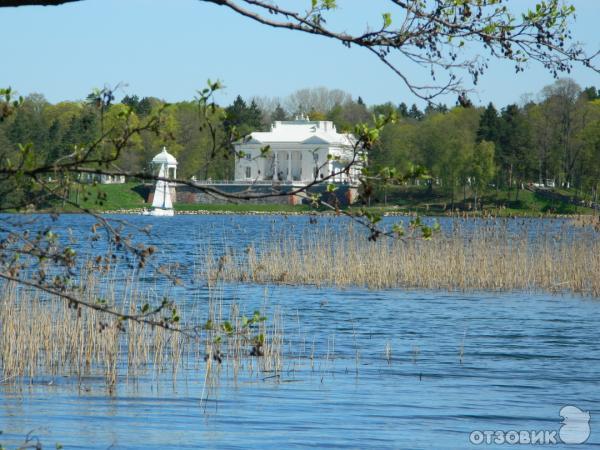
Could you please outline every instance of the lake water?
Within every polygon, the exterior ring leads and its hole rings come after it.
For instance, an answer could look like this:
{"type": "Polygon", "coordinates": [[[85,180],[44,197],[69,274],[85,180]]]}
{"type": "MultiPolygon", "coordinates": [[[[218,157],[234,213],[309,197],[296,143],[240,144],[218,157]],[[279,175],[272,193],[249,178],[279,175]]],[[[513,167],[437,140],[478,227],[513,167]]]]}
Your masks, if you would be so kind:
{"type": "MultiPolygon", "coordinates": [[[[345,289],[286,286],[259,286],[231,284],[224,287],[225,299],[235,299],[249,312],[262,305],[282,311],[285,331],[284,360],[280,377],[272,378],[269,373],[242,377],[236,382],[226,377],[216,392],[203,402],[203,362],[180,373],[175,383],[169,376],[146,375],[134,381],[122,380],[110,395],[101,377],[78,381],[62,377],[36,379],[31,385],[0,384],[0,443],[10,448],[18,445],[29,431],[51,449],[57,441],[66,448],[162,449],[167,448],[373,448],[450,449],[479,447],[468,442],[471,431],[545,430],[556,431],[561,427],[560,408],[569,404],[591,413],[591,434],[585,444],[568,448],[600,448],[600,299],[573,296],[523,293],[471,293],[427,291],[345,289]]],[[[286,228],[300,231],[309,226],[307,217],[233,216],[178,216],[159,220],[143,217],[125,217],[140,226],[154,224],[152,236],[139,239],[158,245],[164,258],[181,263],[184,274],[191,274],[199,263],[198,249],[208,243],[216,250],[230,244],[243,246],[286,228]]],[[[55,226],[62,230],[71,229],[80,251],[91,248],[81,237],[94,221],[83,216],[62,216],[55,226]]],[[[206,287],[187,283],[176,291],[183,308],[206,301],[206,287]]],[[[512,221],[509,227],[528,227],[533,237],[539,229],[540,221],[512,221]]],[[[564,221],[543,224],[550,232],[565,233],[564,221]]],[[[339,219],[321,217],[317,226],[338,226],[339,219]]],[[[477,222],[469,222],[464,226],[482,226],[477,222]]],[[[532,448],[527,444],[508,448],[532,448]]],[[[452,227],[447,218],[441,226],[452,227]]]]}

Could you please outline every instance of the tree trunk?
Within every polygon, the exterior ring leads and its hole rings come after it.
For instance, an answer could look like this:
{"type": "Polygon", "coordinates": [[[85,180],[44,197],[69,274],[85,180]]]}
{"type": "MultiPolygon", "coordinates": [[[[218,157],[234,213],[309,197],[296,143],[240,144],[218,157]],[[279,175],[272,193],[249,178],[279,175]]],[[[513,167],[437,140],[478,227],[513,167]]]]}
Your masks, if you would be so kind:
{"type": "Polygon", "coordinates": [[[513,176],[513,165],[511,164],[509,165],[508,176],[508,199],[510,202],[510,196],[512,188],[513,176]]]}

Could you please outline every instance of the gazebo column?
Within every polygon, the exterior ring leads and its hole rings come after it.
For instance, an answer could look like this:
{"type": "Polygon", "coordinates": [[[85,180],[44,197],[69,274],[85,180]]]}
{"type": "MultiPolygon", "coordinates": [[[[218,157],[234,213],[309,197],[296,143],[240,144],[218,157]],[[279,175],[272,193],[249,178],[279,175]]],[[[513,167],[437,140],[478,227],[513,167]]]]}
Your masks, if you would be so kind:
{"type": "Polygon", "coordinates": [[[290,150],[288,153],[288,166],[287,181],[292,181],[291,165],[292,157],[292,153],[290,150]]]}

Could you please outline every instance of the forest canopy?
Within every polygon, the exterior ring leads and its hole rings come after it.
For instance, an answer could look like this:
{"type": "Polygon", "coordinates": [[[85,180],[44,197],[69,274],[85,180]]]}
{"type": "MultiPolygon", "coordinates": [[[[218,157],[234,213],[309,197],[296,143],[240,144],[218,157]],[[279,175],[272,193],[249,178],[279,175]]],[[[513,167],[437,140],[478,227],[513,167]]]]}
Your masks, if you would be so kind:
{"type": "MultiPolygon", "coordinates": [[[[237,98],[229,105],[216,106],[210,112],[217,138],[224,142],[231,138],[232,131],[242,136],[254,131],[268,129],[274,120],[289,120],[300,114],[307,114],[311,120],[330,120],[342,131],[352,131],[358,123],[372,123],[373,117],[383,114],[395,114],[399,119],[383,128],[379,143],[370,151],[369,160],[372,168],[391,168],[403,172],[416,165],[423,167],[432,178],[431,188],[458,195],[467,185],[479,195],[493,188],[512,188],[527,183],[544,183],[550,179],[558,186],[570,186],[595,196],[600,178],[600,93],[596,87],[581,88],[575,81],[565,78],[545,87],[533,99],[520,104],[476,106],[471,105],[429,106],[422,110],[415,105],[386,103],[367,106],[362,100],[340,90],[323,88],[301,89],[284,98],[237,98]]],[[[0,146],[5,158],[19,151],[19,145],[31,145],[37,160],[51,162],[69,155],[75,146],[82,146],[97,139],[101,133],[127,111],[129,123],[138,124],[159,110],[162,117],[162,133],[147,129],[132,137],[114,165],[125,172],[142,172],[149,169],[148,163],[164,144],[178,158],[180,177],[187,178],[222,180],[233,178],[234,157],[226,152],[213,154],[213,139],[198,110],[197,99],[169,104],[157,98],[126,95],[102,112],[94,102],[94,95],[83,101],[51,104],[40,94],[32,94],[23,99],[23,104],[0,124],[0,146]]]]}

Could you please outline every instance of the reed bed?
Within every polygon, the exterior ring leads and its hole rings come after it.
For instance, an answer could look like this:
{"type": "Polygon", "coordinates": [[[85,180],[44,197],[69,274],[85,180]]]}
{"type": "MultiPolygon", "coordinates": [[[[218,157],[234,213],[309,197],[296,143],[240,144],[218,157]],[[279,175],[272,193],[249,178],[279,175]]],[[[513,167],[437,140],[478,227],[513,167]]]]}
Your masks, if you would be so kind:
{"type": "Polygon", "coordinates": [[[205,258],[205,277],[212,278],[217,274],[224,279],[256,283],[275,283],[342,287],[357,286],[378,289],[395,287],[458,290],[527,291],[567,292],[600,297],[600,234],[592,226],[575,232],[572,224],[548,231],[524,227],[509,227],[505,220],[499,224],[495,222],[473,226],[455,225],[452,230],[445,230],[428,240],[416,238],[394,239],[383,238],[371,243],[362,230],[350,226],[339,228],[317,228],[298,235],[288,233],[258,243],[243,250],[229,248],[221,258],[216,259],[207,251],[205,258]]]}
{"type": "Polygon", "coordinates": [[[575,225],[581,227],[585,227],[593,229],[600,234],[600,215],[577,215],[570,220],[575,225]]]}
{"type": "MultiPolygon", "coordinates": [[[[92,309],[71,307],[62,299],[23,288],[14,283],[0,283],[0,383],[33,383],[41,377],[70,377],[80,381],[90,377],[103,377],[108,388],[113,389],[120,381],[137,380],[143,375],[150,375],[156,379],[166,371],[175,383],[181,371],[197,374],[198,370],[205,370],[205,382],[214,387],[218,385],[223,373],[232,373],[236,378],[241,370],[247,376],[268,372],[277,372],[281,369],[283,333],[280,315],[277,311],[271,320],[256,311],[254,320],[246,317],[237,301],[223,298],[223,291],[215,287],[211,292],[208,302],[180,309],[182,333],[132,321],[125,321],[92,309]]],[[[97,292],[102,291],[102,301],[125,313],[139,313],[139,306],[153,300],[155,295],[141,289],[132,278],[124,287],[115,282],[108,283],[88,273],[84,291],[77,294],[86,301],[98,300],[97,292]]]]}

